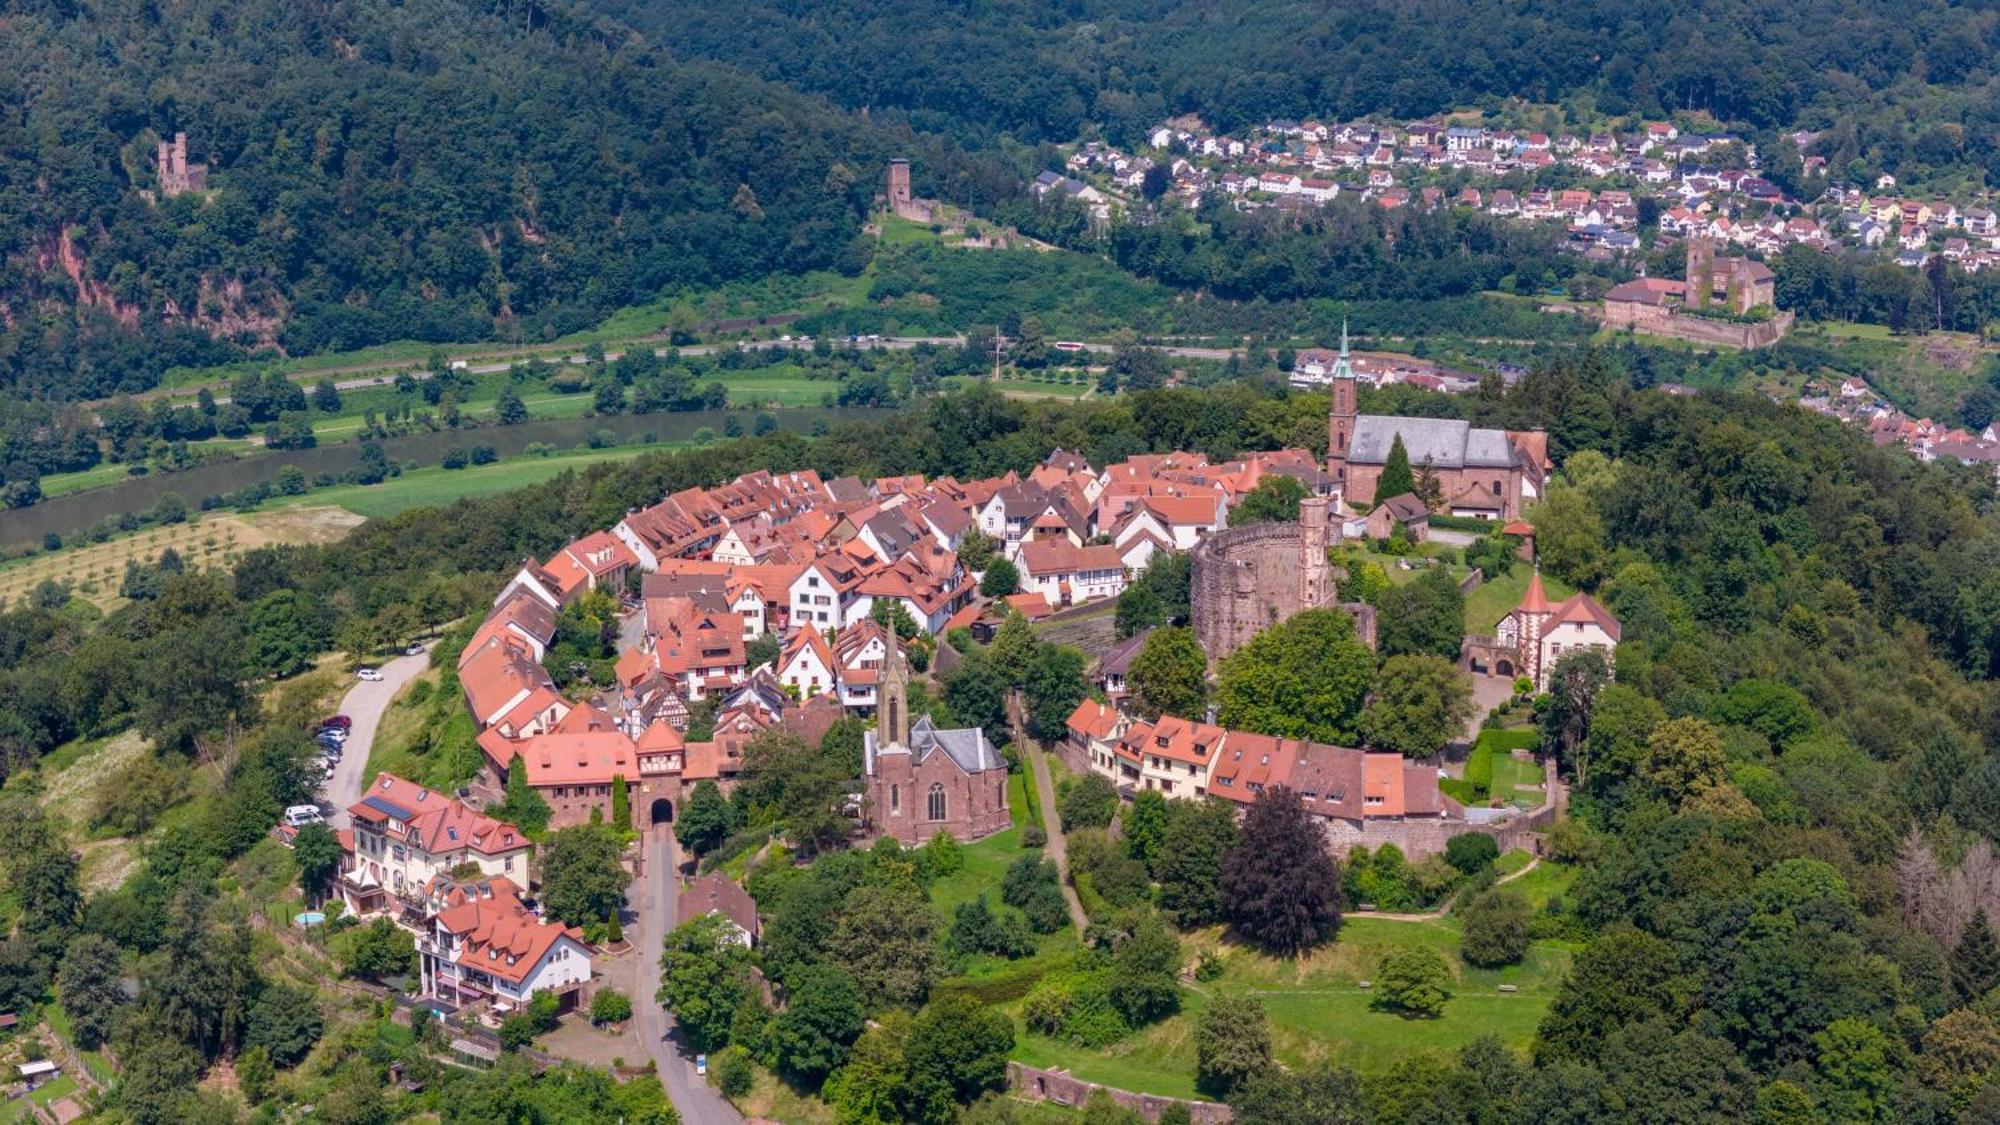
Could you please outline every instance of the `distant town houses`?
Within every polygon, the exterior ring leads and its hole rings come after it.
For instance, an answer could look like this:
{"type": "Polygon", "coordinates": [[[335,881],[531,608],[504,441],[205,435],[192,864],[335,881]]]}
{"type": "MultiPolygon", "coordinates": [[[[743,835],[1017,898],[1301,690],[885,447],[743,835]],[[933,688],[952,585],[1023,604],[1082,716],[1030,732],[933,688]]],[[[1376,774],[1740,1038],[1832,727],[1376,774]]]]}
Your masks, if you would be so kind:
{"type": "Polygon", "coordinates": [[[1797,404],[1803,408],[1865,429],[1872,443],[1879,447],[1900,446],[1921,461],[1947,459],[1988,468],[2000,479],[2000,435],[1991,423],[1979,432],[1925,418],[1913,418],[1881,396],[1861,377],[1849,377],[1835,384],[1810,381],[1803,389],[1797,404]]]}
{"type": "MultiPolygon", "coordinates": [[[[1325,123],[1279,119],[1226,136],[1184,117],[1150,130],[1144,151],[1128,152],[1100,141],[1083,142],[1066,158],[1062,171],[1044,172],[1034,185],[1038,195],[1059,192],[1086,204],[1098,222],[1137,199],[1150,169],[1165,168],[1169,192],[1191,205],[1216,194],[1239,208],[1311,206],[1350,196],[1387,208],[1465,208],[1532,222],[1562,222],[1580,252],[1609,256],[1637,248],[1642,201],[1654,208],[1663,235],[1706,237],[1742,251],[1771,256],[1788,246],[1880,248],[1895,261],[1915,268],[1939,254],[1973,272],[2000,263],[2000,227],[1991,200],[1915,200],[1880,194],[1893,180],[1872,191],[1835,183],[1819,200],[1796,200],[1761,173],[1757,147],[1732,133],[1686,131],[1671,122],[1644,122],[1623,133],[1553,134],[1455,121],[1325,123]],[[1503,177],[1557,168],[1603,184],[1562,190],[1465,187],[1448,196],[1426,180],[1503,177]]],[[[1786,141],[1804,149],[1815,138],[1802,133],[1786,141]]],[[[1810,170],[1823,170],[1824,162],[1809,156],[1810,170]]]]}

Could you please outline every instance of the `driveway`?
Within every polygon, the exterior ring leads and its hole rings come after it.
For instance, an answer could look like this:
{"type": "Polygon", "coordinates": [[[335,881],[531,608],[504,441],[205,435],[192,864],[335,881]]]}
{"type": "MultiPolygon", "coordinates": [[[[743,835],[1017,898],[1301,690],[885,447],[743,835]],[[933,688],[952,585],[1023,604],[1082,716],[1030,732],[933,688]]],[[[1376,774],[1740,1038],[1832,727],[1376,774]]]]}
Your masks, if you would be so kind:
{"type": "Polygon", "coordinates": [[[381,718],[394,696],[429,665],[429,653],[412,656],[399,656],[379,665],[382,681],[357,681],[340,703],[339,713],[347,715],[352,721],[349,738],[343,749],[343,756],[325,787],[325,801],[332,806],[327,823],[336,829],[349,827],[348,807],[359,799],[362,786],[366,783],[366,766],[381,718]]]}
{"type": "Polygon", "coordinates": [[[671,1016],[656,999],[660,981],[659,957],[666,935],[674,926],[679,885],[677,875],[678,847],[668,827],[648,829],[641,838],[642,870],[629,895],[638,905],[639,916],[635,938],[638,961],[638,989],[632,998],[636,1011],[638,1032],[655,1065],[671,1101],[684,1125],[742,1125],[743,1119],[722,1095],[695,1074],[691,1053],[684,1053],[671,1016]]]}

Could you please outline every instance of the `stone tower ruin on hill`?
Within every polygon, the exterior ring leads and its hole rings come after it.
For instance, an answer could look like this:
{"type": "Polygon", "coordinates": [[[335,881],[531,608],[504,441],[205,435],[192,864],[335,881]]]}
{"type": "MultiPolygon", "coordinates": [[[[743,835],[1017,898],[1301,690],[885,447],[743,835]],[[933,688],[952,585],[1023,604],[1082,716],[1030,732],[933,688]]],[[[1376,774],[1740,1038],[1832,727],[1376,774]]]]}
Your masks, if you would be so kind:
{"type": "Polygon", "coordinates": [[[177,132],[171,142],[160,140],[157,152],[157,173],[162,195],[167,197],[206,190],[206,178],[209,166],[204,163],[190,163],[187,158],[188,142],[186,132],[177,132]]]}

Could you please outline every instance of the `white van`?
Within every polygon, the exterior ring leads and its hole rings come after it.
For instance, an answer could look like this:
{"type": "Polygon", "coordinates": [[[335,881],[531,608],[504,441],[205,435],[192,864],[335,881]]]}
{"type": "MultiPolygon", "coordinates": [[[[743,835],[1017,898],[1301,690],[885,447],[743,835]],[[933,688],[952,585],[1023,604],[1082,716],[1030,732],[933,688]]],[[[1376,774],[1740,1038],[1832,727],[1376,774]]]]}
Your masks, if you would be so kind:
{"type": "Polygon", "coordinates": [[[284,818],[286,824],[295,828],[311,824],[323,823],[324,818],[320,809],[314,805],[299,805],[290,807],[285,811],[284,818]]]}

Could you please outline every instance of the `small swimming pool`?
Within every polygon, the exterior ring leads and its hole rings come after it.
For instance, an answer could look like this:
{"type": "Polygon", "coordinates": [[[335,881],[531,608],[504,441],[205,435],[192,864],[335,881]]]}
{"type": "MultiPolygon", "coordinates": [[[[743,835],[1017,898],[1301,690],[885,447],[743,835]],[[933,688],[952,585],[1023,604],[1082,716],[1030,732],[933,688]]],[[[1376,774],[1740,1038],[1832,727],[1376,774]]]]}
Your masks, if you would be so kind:
{"type": "Polygon", "coordinates": [[[315,926],[324,924],[326,920],[324,913],[319,911],[306,911],[295,916],[295,924],[305,927],[315,926]]]}

